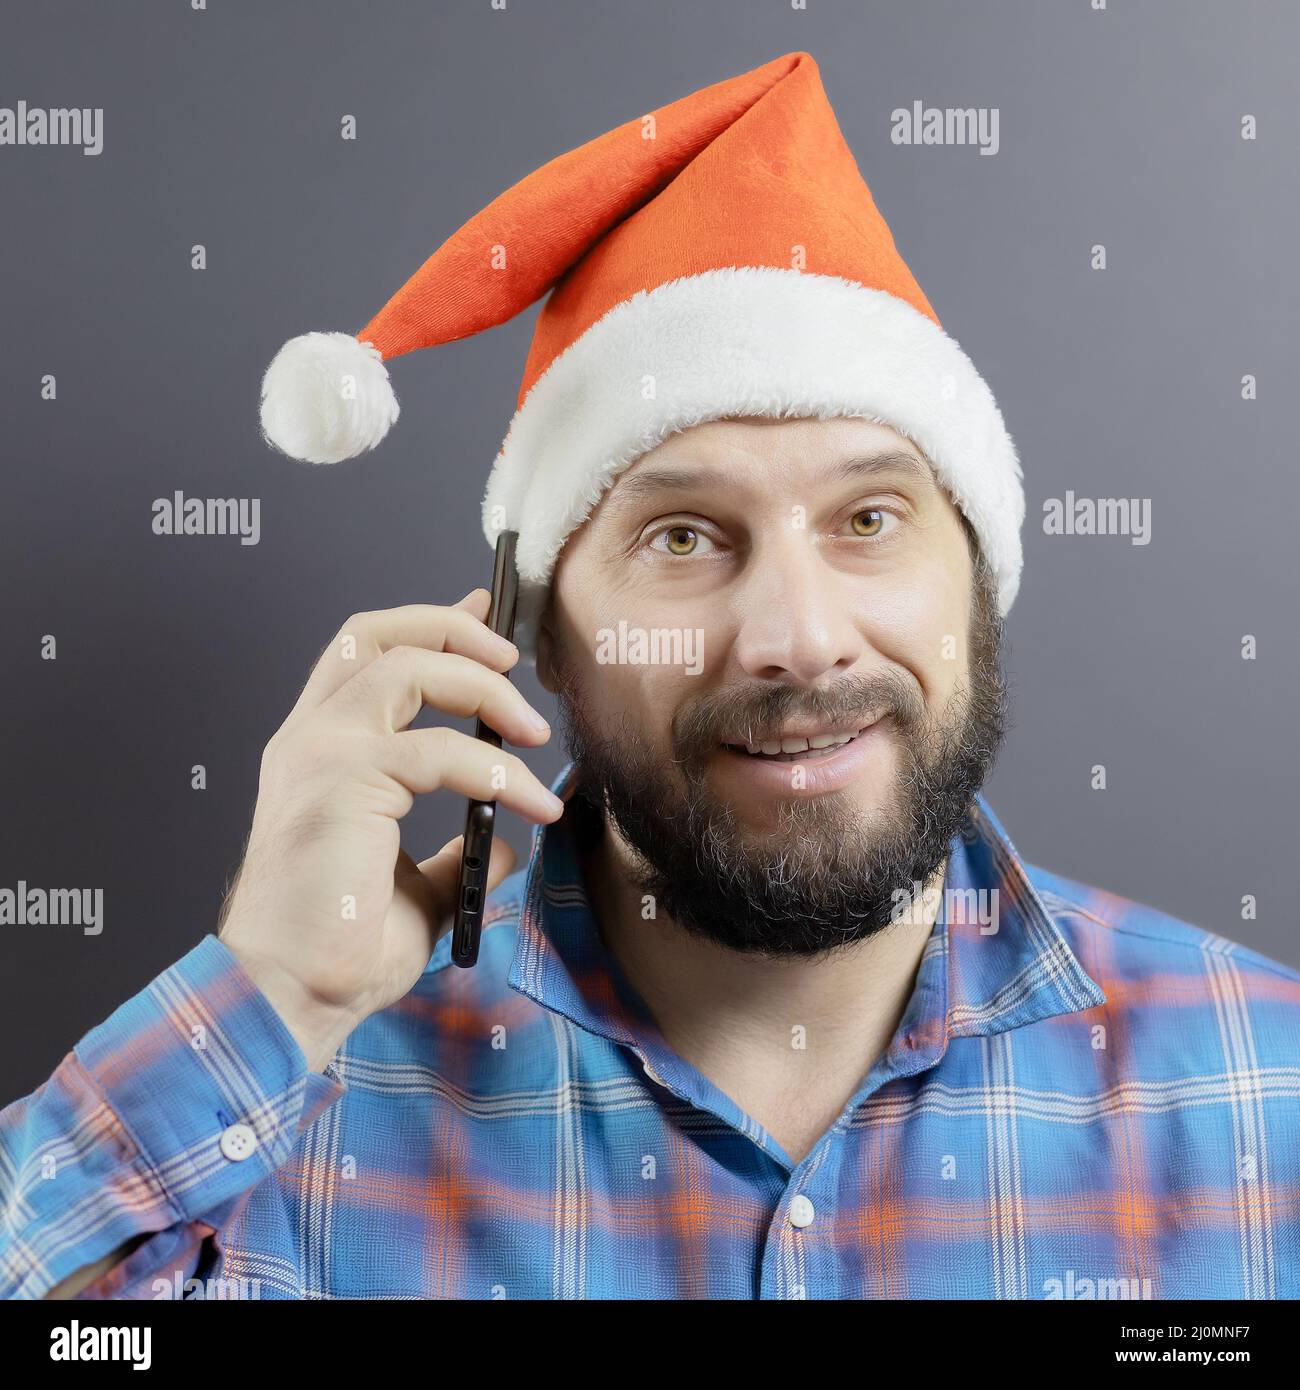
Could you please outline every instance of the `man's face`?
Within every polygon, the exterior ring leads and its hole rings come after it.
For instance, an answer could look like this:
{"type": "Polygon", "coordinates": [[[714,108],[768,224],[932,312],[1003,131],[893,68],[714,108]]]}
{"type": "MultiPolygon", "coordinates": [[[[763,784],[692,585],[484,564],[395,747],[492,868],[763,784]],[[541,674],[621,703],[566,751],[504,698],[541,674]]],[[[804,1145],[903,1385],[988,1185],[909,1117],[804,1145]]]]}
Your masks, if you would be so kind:
{"type": "Polygon", "coordinates": [[[539,674],[557,694],[585,794],[607,810],[636,856],[638,880],[682,926],[739,950],[805,956],[870,935],[889,922],[895,894],[934,873],[1001,741],[1004,700],[992,593],[977,583],[962,518],[916,448],[890,427],[863,420],[728,419],[677,433],[626,470],[568,542],[557,567],[539,650],[539,674]]]}

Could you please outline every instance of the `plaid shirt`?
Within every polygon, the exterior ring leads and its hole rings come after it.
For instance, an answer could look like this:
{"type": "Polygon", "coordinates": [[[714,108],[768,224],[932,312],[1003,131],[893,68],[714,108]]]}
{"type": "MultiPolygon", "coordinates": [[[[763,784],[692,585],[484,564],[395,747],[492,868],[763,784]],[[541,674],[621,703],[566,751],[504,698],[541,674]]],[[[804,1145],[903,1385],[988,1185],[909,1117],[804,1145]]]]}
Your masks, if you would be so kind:
{"type": "Polygon", "coordinates": [[[476,969],[451,968],[446,937],[410,994],[359,1027],[323,1073],[308,1073],[301,1050],[226,947],[211,934],[82,1039],[43,1087],[0,1113],[0,1295],[30,1298],[137,1234],[145,1241],[86,1297],[437,1298],[1300,1298],[1300,974],[1228,940],[1024,863],[981,797],[950,854],[945,897],[898,1030],[835,1121],[797,1165],[765,1129],[666,1044],[600,942],[579,871],[570,816],[535,834],[530,862],[495,891],[476,969]],[[996,891],[997,930],[952,907],[971,893],[996,891]]]}

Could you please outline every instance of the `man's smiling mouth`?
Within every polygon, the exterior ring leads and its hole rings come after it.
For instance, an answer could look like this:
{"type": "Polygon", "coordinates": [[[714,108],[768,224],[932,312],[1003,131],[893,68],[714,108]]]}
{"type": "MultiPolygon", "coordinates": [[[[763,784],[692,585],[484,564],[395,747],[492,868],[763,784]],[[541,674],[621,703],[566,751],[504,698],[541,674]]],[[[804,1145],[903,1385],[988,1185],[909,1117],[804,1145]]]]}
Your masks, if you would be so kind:
{"type": "Polygon", "coordinates": [[[773,761],[797,761],[815,759],[851,742],[879,720],[872,721],[847,729],[805,729],[798,732],[781,732],[753,742],[746,740],[724,742],[723,747],[729,752],[744,756],[773,761]]]}

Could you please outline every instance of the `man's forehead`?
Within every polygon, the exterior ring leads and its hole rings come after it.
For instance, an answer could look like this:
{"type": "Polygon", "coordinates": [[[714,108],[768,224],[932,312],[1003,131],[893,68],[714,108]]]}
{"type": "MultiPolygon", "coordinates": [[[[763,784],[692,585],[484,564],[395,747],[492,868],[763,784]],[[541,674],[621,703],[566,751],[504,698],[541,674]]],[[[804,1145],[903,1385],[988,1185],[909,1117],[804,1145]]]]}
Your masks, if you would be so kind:
{"type": "Polygon", "coordinates": [[[724,487],[745,488],[753,482],[768,486],[777,479],[789,485],[834,484],[894,475],[918,485],[934,485],[932,467],[914,444],[889,426],[857,419],[803,420],[741,419],[713,421],[679,432],[639,458],[615,480],[609,500],[620,506],[664,491],[685,491],[724,487]]]}

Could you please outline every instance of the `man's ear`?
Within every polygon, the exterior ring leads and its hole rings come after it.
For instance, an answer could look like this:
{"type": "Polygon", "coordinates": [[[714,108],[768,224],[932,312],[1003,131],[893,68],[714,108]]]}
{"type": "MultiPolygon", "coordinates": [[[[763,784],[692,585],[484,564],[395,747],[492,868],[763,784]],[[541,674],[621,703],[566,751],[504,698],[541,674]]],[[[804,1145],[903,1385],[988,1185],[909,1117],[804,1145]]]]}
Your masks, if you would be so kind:
{"type": "Polygon", "coordinates": [[[535,667],[538,680],[545,690],[552,694],[557,694],[558,684],[556,680],[552,661],[554,637],[552,626],[551,604],[549,599],[538,621],[535,660],[535,667]]]}

